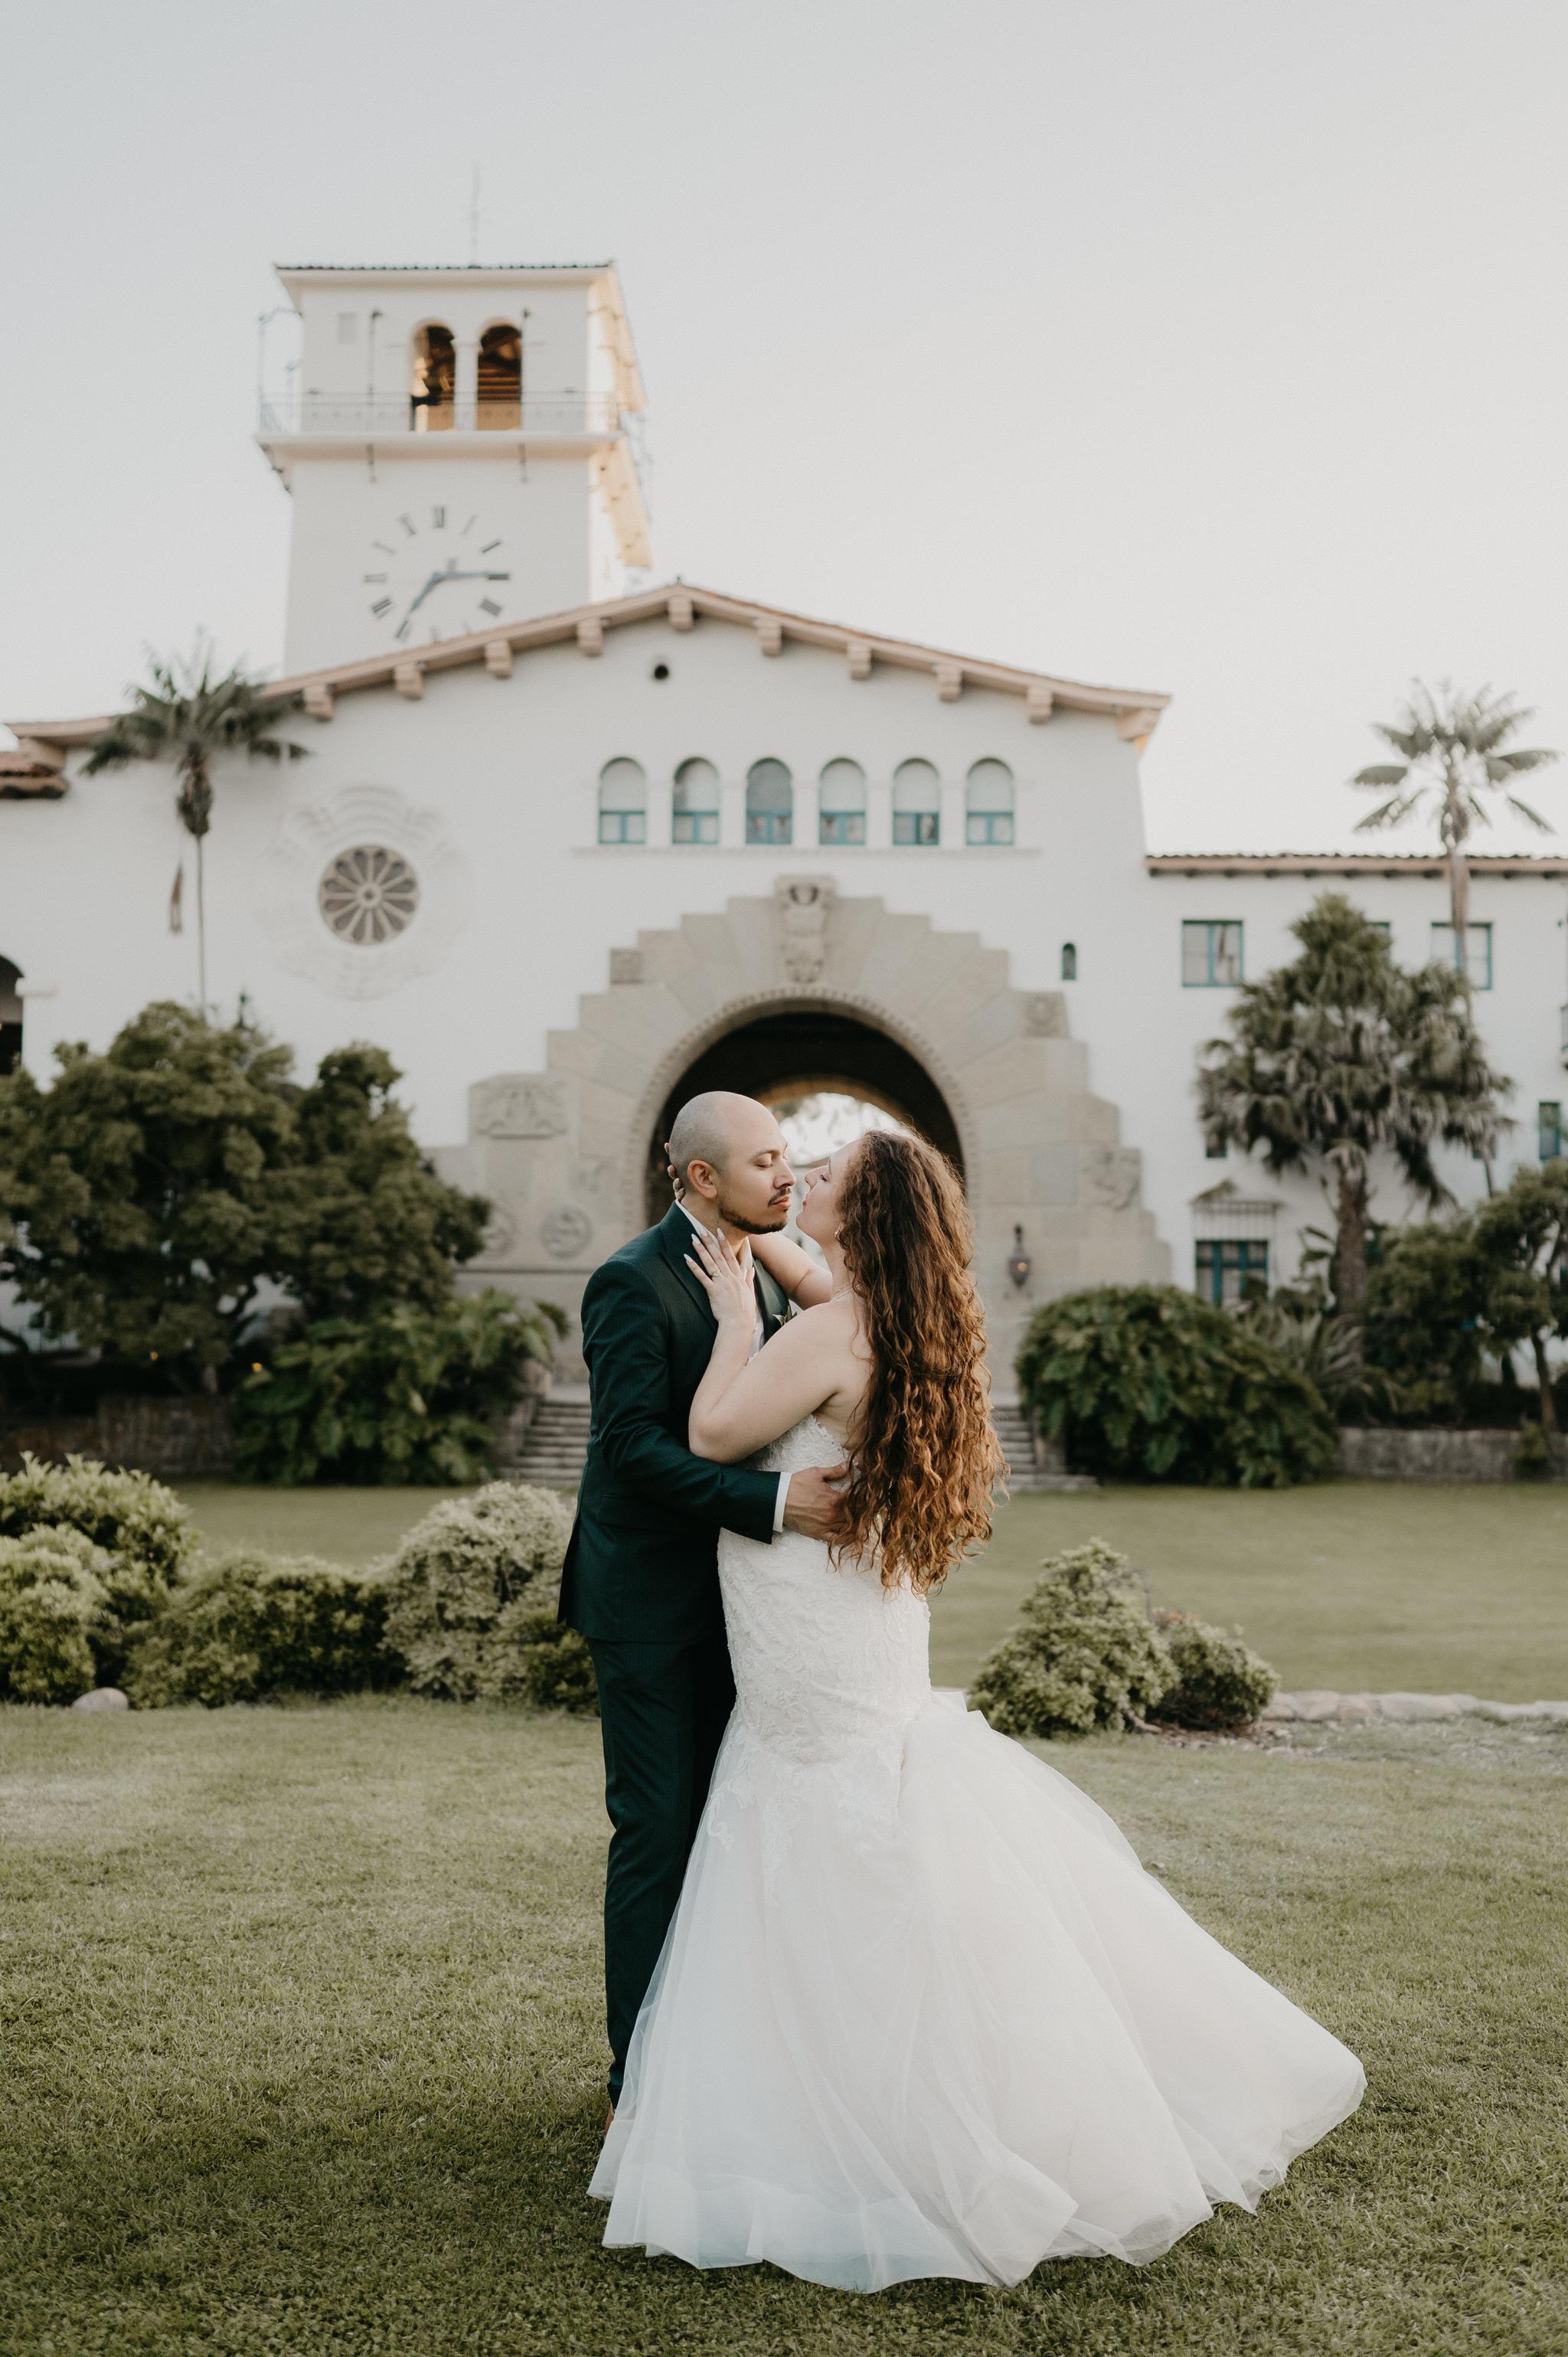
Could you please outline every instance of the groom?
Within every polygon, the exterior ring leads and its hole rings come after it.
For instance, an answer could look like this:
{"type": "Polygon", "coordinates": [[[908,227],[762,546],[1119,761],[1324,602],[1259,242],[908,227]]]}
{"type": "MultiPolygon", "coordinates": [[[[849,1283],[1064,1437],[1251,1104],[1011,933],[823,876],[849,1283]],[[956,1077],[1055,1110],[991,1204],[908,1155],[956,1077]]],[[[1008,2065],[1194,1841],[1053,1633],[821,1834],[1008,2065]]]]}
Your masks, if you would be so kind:
{"type": "MultiPolygon", "coordinates": [[[[778,1232],[788,1220],[793,1183],[779,1124],[760,1103],[728,1092],[696,1096],[678,1112],[666,1149],[679,1197],[662,1222],[615,1253],[588,1280],[581,1315],[592,1402],[591,1435],[562,1583],[560,1618],[584,1634],[593,1657],[599,1699],[611,1838],[604,1909],[611,2105],[618,2102],[632,2030],[672,1916],[734,1695],[717,1574],[719,1528],[766,1542],[783,1528],[822,1541],[833,1536],[841,1510],[833,1467],[779,1476],[698,1458],[686,1446],[690,1404],[707,1367],[716,1326],[704,1292],[687,1265],[694,1225],[725,1234],[749,1262],[748,1235],[778,1232]]],[[[757,1348],[781,1324],[788,1304],[771,1276],[756,1269],[757,1348]]]]}

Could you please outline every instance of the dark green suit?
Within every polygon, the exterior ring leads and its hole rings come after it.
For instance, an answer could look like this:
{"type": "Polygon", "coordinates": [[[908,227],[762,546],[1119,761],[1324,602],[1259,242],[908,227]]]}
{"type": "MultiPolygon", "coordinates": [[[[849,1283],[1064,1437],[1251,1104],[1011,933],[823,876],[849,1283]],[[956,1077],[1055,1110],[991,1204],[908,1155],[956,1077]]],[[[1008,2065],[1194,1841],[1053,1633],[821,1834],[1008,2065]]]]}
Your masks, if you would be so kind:
{"type": "MultiPolygon", "coordinates": [[[[685,1265],[693,1233],[686,1213],[674,1205],[662,1222],[613,1254],[589,1279],[581,1313],[592,1400],[591,1435],[562,1583],[560,1615],[588,1640],[597,1679],[612,1835],[607,1875],[605,1940],[612,2100],[618,2099],[631,2031],[673,1913],[722,1735],[734,1700],[717,1573],[717,1537],[721,1526],[766,1543],[773,1534],[779,1476],[716,1464],[692,1455],[686,1441],[691,1402],[709,1362],[715,1327],[704,1291],[685,1265]]],[[[757,1271],[765,1340],[781,1321],[786,1301],[772,1279],[757,1271]]]]}

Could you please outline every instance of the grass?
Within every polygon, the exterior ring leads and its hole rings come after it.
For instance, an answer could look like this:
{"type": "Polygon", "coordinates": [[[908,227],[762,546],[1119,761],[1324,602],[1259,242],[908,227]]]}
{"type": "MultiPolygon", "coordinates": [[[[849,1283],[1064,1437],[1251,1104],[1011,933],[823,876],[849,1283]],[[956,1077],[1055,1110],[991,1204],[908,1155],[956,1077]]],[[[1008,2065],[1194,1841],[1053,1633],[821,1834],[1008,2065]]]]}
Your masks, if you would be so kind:
{"type": "MultiPolygon", "coordinates": [[[[1504,1701],[1568,1696],[1568,1492],[1549,1488],[1337,1483],[1283,1491],[1244,1492],[1156,1488],[1026,1494],[1003,1506],[986,1557],[957,1572],[934,1610],[933,1667],[940,1684],[966,1685],[984,1654],[1006,1633],[1045,1554],[1101,1534],[1150,1573],[1155,1598],[1240,1628],[1292,1688],[1323,1684],[1345,1690],[1467,1691],[1504,1701]]],[[[194,1484],[182,1492],[211,1544],[246,1544],[360,1565],[391,1549],[406,1528],[448,1491],[416,1489],[266,1489],[194,1484]]]]}
{"type": "Polygon", "coordinates": [[[1276,1666],[1286,1687],[1326,1686],[1347,1691],[1463,1691],[1509,1702],[1568,1696],[1568,1496],[1562,1489],[1336,1482],[1277,1492],[1147,1488],[1022,1495],[1004,1508],[987,1556],[956,1573],[934,1616],[933,1666],[944,1682],[962,1685],[1010,1623],[1044,1554],[1101,1535],[1150,1574],[1154,1600],[1241,1627],[1249,1641],[1276,1666]]]}
{"type": "Polygon", "coordinates": [[[1568,1813],[1568,1736],[1477,1727],[1313,1731],[1279,1749],[1109,1741],[1050,1754],[1109,1806],[1197,1917],[1355,2045],[1370,2070],[1368,2104],[1250,2217],[1226,2211],[1148,2270],[1058,2263],[1010,2294],[937,2283],[863,2298],[817,2290],[764,2267],[710,2275],[601,2248],[602,2213],[583,2197],[602,2114],[597,1913],[604,1834],[596,1727],[519,1712],[390,1699],[324,1706],[97,1717],[0,1710],[0,1952],[6,2062],[0,2107],[0,2343],[5,2357],[532,2357],[588,2351],[623,2357],[1531,2357],[1568,2346],[1562,2184],[1568,2011],[1559,1907],[1568,1813]]]}

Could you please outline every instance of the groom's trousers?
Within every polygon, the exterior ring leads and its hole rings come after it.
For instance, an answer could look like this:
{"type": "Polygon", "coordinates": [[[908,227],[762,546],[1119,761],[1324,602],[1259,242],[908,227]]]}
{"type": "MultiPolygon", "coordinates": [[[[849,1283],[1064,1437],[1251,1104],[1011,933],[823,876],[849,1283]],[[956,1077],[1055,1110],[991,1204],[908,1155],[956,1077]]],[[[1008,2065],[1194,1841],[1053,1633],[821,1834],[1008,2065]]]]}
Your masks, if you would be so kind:
{"type": "Polygon", "coordinates": [[[613,1829],[607,1861],[605,1909],[607,2017],[613,2060],[609,2083],[612,2104],[618,2101],[631,2035],[678,1901],[689,1855],[704,1803],[719,1745],[734,1702],[734,1685],[723,1628],[683,1644],[588,1639],[598,1690],[606,1776],[606,1801],[613,1829]]]}

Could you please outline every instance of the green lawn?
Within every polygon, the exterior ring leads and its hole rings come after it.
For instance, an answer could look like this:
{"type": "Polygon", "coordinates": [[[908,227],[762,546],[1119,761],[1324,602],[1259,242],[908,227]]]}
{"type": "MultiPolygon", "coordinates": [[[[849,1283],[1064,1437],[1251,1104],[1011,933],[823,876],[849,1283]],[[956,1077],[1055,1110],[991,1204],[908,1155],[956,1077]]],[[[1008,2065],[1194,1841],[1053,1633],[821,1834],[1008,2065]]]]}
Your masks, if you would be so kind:
{"type": "Polygon", "coordinates": [[[940,2283],[863,2298],[825,2293],[764,2268],[706,2276],[600,2247],[602,2213],[584,2198],[602,2113],[597,1912],[604,1836],[596,1727],[500,1709],[397,1699],[312,1707],[174,1711],[113,1718],[0,1709],[0,1966],[6,2063],[0,2080],[0,2349],[6,2357],[1541,2357],[1568,2346],[1563,2180],[1568,2011],[1560,1911],[1568,1813],[1568,1736],[1483,1727],[1311,1730],[1279,1749],[1110,1740],[1050,1754],[1109,1806],[1197,1917],[1355,2045],[1369,2067],[1368,2104],[1250,2218],[1227,2211],[1144,2272],[1085,2261],[1050,2266],[1008,2295],[940,2283]]]}
{"type": "MultiPolygon", "coordinates": [[[[956,1573],[935,1608],[934,1668],[941,1683],[966,1684],[982,1657],[1006,1631],[1044,1554],[1099,1534],[1150,1573],[1155,1598],[1240,1628],[1291,1686],[1328,1685],[1346,1690],[1468,1691],[1504,1701],[1568,1696],[1568,1491],[1543,1488],[1334,1483],[1272,1493],[1154,1488],[1024,1495],[1002,1508],[989,1555],[956,1573]]],[[[183,1491],[211,1544],[250,1544],[360,1564],[391,1549],[403,1531],[450,1491],[334,1489],[285,1491],[206,1484],[183,1491]]]]}
{"type": "Polygon", "coordinates": [[[1008,1624],[1044,1554],[1101,1535],[1150,1575],[1154,1600],[1240,1627],[1291,1688],[1317,1685],[1349,1691],[1463,1691],[1508,1701],[1568,1697],[1568,1491],[1547,1488],[1336,1483],[1273,1492],[1146,1488],[1022,1495],[1004,1510],[988,1555],[955,1573],[935,1613],[935,1665],[944,1681],[961,1685],[1008,1624]]]}

